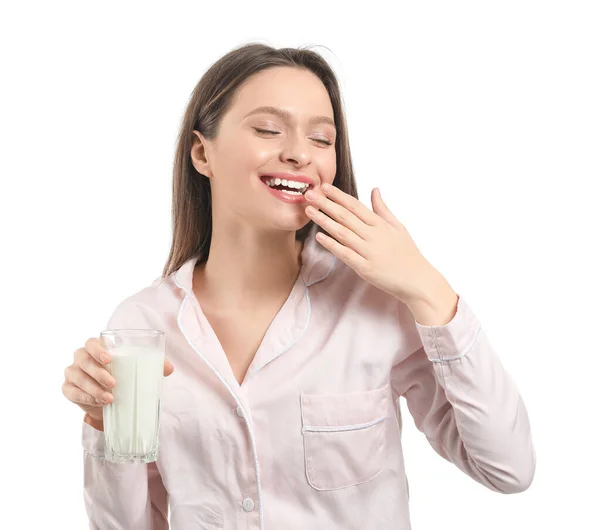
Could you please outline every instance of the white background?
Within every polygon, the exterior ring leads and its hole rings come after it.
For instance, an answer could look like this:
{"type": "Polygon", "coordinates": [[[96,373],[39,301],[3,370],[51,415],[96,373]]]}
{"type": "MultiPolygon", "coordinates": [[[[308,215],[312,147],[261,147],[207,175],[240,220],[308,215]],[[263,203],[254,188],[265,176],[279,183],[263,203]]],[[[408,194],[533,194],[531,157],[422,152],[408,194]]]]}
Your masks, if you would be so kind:
{"type": "Polygon", "coordinates": [[[538,466],[532,486],[522,494],[504,495],[487,490],[436,454],[414,426],[403,399],[404,442],[413,529],[463,529],[598,528],[598,411],[599,329],[598,184],[600,173],[600,22],[597,1],[358,2],[244,2],[237,6],[215,2],[23,2],[1,7],[0,44],[3,51],[0,108],[2,271],[2,439],[3,529],[88,528],[83,499],[81,431],[82,411],[62,396],[63,371],[88,337],[97,335],[118,303],[160,276],[170,245],[171,170],[179,122],[193,88],[209,65],[234,47],[254,40],[277,47],[315,44],[337,72],[342,87],[361,201],[369,205],[371,188],[380,186],[385,200],[425,255],[474,309],[494,347],[518,385],[529,411],[538,466]]]}

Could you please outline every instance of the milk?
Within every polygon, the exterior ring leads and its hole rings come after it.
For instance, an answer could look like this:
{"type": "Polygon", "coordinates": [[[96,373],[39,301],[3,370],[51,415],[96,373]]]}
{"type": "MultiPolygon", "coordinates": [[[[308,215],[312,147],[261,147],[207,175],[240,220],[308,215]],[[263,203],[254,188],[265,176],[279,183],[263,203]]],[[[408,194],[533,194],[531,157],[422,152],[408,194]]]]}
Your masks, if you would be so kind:
{"type": "Polygon", "coordinates": [[[106,367],[116,380],[116,386],[112,389],[113,401],[103,407],[103,419],[105,438],[105,455],[108,460],[116,462],[152,462],[158,458],[158,433],[160,417],[160,400],[164,375],[164,351],[142,346],[123,346],[109,349],[111,361],[106,367]]]}

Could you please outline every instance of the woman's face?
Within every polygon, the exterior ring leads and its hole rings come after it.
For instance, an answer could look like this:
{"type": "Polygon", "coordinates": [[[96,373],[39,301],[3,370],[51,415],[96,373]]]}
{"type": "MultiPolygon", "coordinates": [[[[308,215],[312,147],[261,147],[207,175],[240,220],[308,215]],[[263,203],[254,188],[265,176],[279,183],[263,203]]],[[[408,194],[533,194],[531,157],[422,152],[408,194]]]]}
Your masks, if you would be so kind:
{"type": "Polygon", "coordinates": [[[336,173],[336,159],[335,150],[336,128],[326,120],[334,121],[333,108],[325,86],[313,73],[290,67],[279,67],[260,72],[245,82],[238,91],[230,109],[223,117],[218,136],[208,142],[197,130],[191,154],[194,165],[199,172],[210,178],[214,221],[218,222],[250,224],[260,229],[299,230],[310,220],[305,213],[306,201],[286,202],[271,191],[259,176],[263,174],[288,173],[307,176],[316,190],[324,183],[332,183],[336,173]],[[266,111],[251,112],[262,106],[275,107],[289,114],[282,117],[266,111]],[[311,121],[316,117],[324,117],[327,119],[311,121]]]}

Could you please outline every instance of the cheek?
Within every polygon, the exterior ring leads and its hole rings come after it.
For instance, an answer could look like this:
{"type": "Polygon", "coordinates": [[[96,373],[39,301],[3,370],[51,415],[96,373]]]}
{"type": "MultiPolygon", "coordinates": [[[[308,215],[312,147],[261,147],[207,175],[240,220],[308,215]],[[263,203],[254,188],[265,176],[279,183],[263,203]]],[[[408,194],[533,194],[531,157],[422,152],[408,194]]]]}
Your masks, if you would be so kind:
{"type": "Polygon", "coordinates": [[[272,160],[275,155],[275,152],[273,148],[269,148],[264,142],[259,142],[248,140],[241,143],[236,151],[234,156],[231,157],[233,163],[240,167],[258,170],[262,166],[272,160]]]}
{"type": "Polygon", "coordinates": [[[243,185],[243,181],[247,181],[249,176],[254,173],[259,172],[261,167],[268,161],[269,155],[254,142],[250,141],[241,141],[237,142],[232,142],[228,147],[226,152],[219,153],[218,160],[218,174],[223,175],[223,180],[227,181],[229,189],[239,189],[239,185],[243,185]],[[235,184],[235,187],[231,187],[235,184]]]}
{"type": "Polygon", "coordinates": [[[320,167],[321,167],[320,174],[323,181],[327,183],[332,184],[336,174],[337,168],[335,154],[323,162],[320,167]]]}

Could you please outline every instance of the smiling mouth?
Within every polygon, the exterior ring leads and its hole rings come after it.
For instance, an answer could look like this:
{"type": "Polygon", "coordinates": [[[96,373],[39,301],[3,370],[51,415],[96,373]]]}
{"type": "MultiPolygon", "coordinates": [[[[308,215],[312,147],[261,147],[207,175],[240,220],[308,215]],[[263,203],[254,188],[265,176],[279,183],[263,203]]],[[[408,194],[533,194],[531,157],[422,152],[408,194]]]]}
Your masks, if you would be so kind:
{"type": "Polygon", "coordinates": [[[303,195],[314,186],[311,184],[303,183],[292,181],[293,180],[288,181],[284,179],[275,178],[268,176],[262,176],[261,179],[265,185],[272,188],[276,190],[282,191],[291,195],[303,195]]]}

